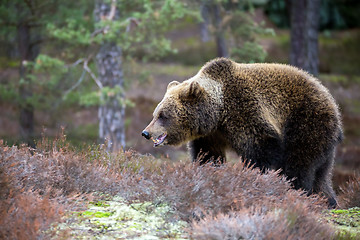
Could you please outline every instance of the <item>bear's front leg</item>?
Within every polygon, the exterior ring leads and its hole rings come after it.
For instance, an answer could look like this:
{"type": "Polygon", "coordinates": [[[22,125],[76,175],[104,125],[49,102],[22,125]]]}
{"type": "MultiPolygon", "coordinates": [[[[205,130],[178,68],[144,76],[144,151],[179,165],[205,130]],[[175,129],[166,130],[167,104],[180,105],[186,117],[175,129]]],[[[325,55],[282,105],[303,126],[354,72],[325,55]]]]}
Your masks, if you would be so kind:
{"type": "Polygon", "coordinates": [[[224,141],[221,136],[214,134],[216,135],[212,135],[205,137],[199,138],[190,142],[189,141],[188,148],[189,148],[192,159],[193,162],[197,162],[201,165],[205,164],[209,162],[212,162],[216,164],[221,164],[225,162],[226,160],[225,153],[226,145],[224,141]]]}

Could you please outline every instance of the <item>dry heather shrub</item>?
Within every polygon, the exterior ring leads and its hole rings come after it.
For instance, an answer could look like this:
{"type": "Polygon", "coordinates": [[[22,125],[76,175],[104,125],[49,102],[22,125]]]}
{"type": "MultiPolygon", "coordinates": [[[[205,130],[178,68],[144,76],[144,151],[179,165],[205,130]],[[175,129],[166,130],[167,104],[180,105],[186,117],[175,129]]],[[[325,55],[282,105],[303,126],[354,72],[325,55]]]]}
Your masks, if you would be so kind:
{"type": "Polygon", "coordinates": [[[214,217],[208,216],[198,222],[194,222],[192,226],[191,235],[194,239],[205,240],[221,240],[225,239],[229,240],[246,239],[302,239],[306,240],[311,239],[325,240],[334,239],[336,234],[330,226],[320,221],[309,212],[303,210],[301,204],[297,204],[291,208],[286,207],[282,208],[276,208],[270,211],[243,209],[239,211],[228,214],[219,214],[214,217]]]}
{"type": "Polygon", "coordinates": [[[337,153],[336,162],[336,166],[334,169],[333,178],[333,182],[334,190],[340,195],[342,194],[342,190],[339,188],[344,188],[343,186],[357,177],[360,173],[360,146],[349,146],[343,147],[338,149],[337,153]]]}
{"type": "Polygon", "coordinates": [[[46,197],[41,196],[36,192],[30,191],[25,191],[18,186],[14,177],[6,172],[7,169],[0,165],[0,216],[1,214],[0,223],[0,239],[36,239],[39,235],[41,230],[45,230],[50,224],[56,220],[59,220],[62,213],[62,207],[54,201],[46,197]]]}
{"type": "Polygon", "coordinates": [[[301,204],[304,208],[315,211],[325,208],[324,200],[314,196],[310,197],[305,196],[303,192],[292,190],[289,182],[275,171],[270,171],[265,174],[261,174],[259,170],[247,167],[241,162],[234,164],[228,164],[218,167],[214,167],[209,164],[204,166],[199,166],[195,164],[184,163],[173,166],[167,165],[161,169],[161,174],[148,176],[152,183],[151,191],[142,191],[142,197],[151,200],[161,199],[166,202],[170,203],[179,213],[183,220],[190,220],[194,217],[199,219],[203,215],[215,215],[219,213],[227,213],[230,211],[237,211],[246,208],[251,208],[255,206],[265,211],[292,204],[301,204]]]}
{"type": "Polygon", "coordinates": [[[12,181],[6,172],[6,171],[3,166],[0,165],[0,201],[5,200],[7,199],[10,192],[13,187],[12,185],[12,181]]]}
{"type": "MultiPolygon", "coordinates": [[[[210,189],[215,189],[211,198],[214,202],[207,202],[207,206],[203,203],[202,208],[206,213],[203,219],[192,221],[192,228],[190,231],[194,239],[289,239],[333,239],[335,236],[335,231],[331,226],[324,222],[320,221],[320,211],[325,208],[324,200],[316,196],[308,197],[302,192],[291,189],[291,185],[283,176],[279,176],[277,172],[271,171],[262,175],[258,169],[247,168],[243,163],[238,163],[232,166],[226,166],[218,171],[214,172],[209,180],[211,185],[210,189]],[[215,212],[212,207],[219,208],[215,212]],[[215,198],[218,193],[221,198],[215,198]]],[[[202,196],[198,195],[200,202],[200,198],[206,201],[206,194],[202,196]]]]}
{"type": "Polygon", "coordinates": [[[349,180],[346,184],[341,187],[340,188],[341,192],[339,196],[340,203],[342,208],[360,207],[360,175],[357,175],[357,176],[349,180]]]}
{"type": "MultiPolygon", "coordinates": [[[[320,209],[326,208],[325,201],[316,196],[306,197],[303,192],[292,190],[289,182],[277,172],[271,171],[262,175],[259,170],[250,168],[241,162],[234,164],[226,164],[216,167],[209,165],[201,166],[191,163],[171,163],[146,156],[141,156],[133,152],[120,153],[116,155],[108,154],[100,148],[92,148],[80,153],[75,152],[61,142],[55,142],[51,144],[40,144],[40,148],[31,152],[25,147],[12,147],[0,146],[0,168],[7,174],[0,183],[0,196],[8,196],[1,199],[1,211],[7,211],[11,203],[23,206],[24,212],[38,211],[42,201],[55,202],[64,206],[72,202],[73,196],[83,197],[82,193],[100,192],[114,195],[118,194],[128,200],[144,200],[165,202],[171,205],[183,220],[191,221],[195,219],[200,220],[205,216],[214,216],[236,212],[241,212],[247,209],[256,209],[258,215],[252,212],[248,214],[249,220],[258,217],[270,220],[272,215],[279,213],[282,218],[277,217],[279,224],[284,224],[284,219],[294,216],[288,209],[296,209],[297,216],[294,221],[288,220],[287,224],[294,222],[300,226],[311,224],[317,225],[313,220],[320,209]],[[34,194],[33,204],[24,201],[24,196],[34,194]],[[19,190],[19,195],[11,195],[6,186],[19,190]],[[314,218],[306,217],[311,214],[314,218]],[[304,221],[304,225],[299,224],[304,221]]],[[[50,220],[59,213],[53,206],[48,204],[48,208],[44,210],[44,215],[39,214],[36,226],[42,226],[35,229],[41,229],[45,220],[50,220]]],[[[14,223],[9,225],[7,229],[12,229],[16,232],[15,220],[7,220],[14,223]]],[[[23,214],[27,219],[29,225],[34,217],[30,214],[23,214]]],[[[306,232],[308,228],[295,226],[291,234],[297,229],[306,232]]],[[[8,212],[12,216],[20,216],[12,212],[8,212]]],[[[33,232],[30,228],[24,231],[33,232]]],[[[233,215],[236,220],[239,215],[233,215]]]]}
{"type": "Polygon", "coordinates": [[[335,167],[333,173],[332,179],[333,183],[333,187],[335,191],[337,194],[341,194],[341,187],[349,181],[357,176],[356,172],[352,171],[355,169],[346,169],[342,167],[335,167]]]}
{"type": "Polygon", "coordinates": [[[131,158],[130,154],[128,158],[123,154],[110,159],[108,154],[98,149],[90,150],[83,154],[72,151],[62,144],[56,142],[46,147],[30,151],[26,146],[15,147],[7,147],[0,142],[0,239],[34,239],[40,236],[40,230],[46,229],[53,221],[58,221],[62,214],[61,209],[76,210],[91,196],[85,193],[99,192],[103,193],[128,195],[133,194],[131,188],[142,180],[137,174],[140,170],[141,161],[131,163],[126,159],[131,158]]]}
{"type": "MultiPolygon", "coordinates": [[[[334,231],[327,223],[319,221],[320,211],[327,208],[325,200],[315,195],[308,197],[304,192],[293,190],[289,182],[276,171],[270,171],[262,175],[258,169],[250,168],[240,162],[234,164],[227,164],[217,167],[211,165],[199,166],[195,164],[183,163],[175,165],[164,165],[159,175],[153,175],[145,177],[153,183],[150,191],[142,191],[142,197],[153,201],[160,199],[172,205],[182,219],[192,222],[193,227],[189,229],[191,235],[196,239],[322,239],[333,239],[334,231]]],[[[137,189],[142,187],[137,185],[137,189]]]]}
{"type": "MultiPolygon", "coordinates": [[[[104,161],[111,161],[106,158],[106,153],[100,153],[96,155],[97,159],[89,159],[90,151],[85,154],[78,153],[64,149],[53,149],[49,151],[35,150],[31,153],[28,148],[24,147],[0,147],[0,164],[7,167],[7,172],[16,178],[16,184],[28,190],[37,190],[42,195],[48,195],[52,198],[64,196],[68,197],[74,194],[82,193],[99,192],[114,194],[122,191],[124,188],[119,184],[121,179],[131,182],[133,178],[132,174],[136,174],[129,171],[130,166],[124,170],[119,166],[114,166],[104,161]]],[[[114,159],[114,162],[122,160],[114,159]]]]}
{"type": "Polygon", "coordinates": [[[49,195],[50,198],[63,197],[69,198],[73,194],[98,192],[101,193],[130,195],[137,190],[132,188],[140,183],[146,185],[147,181],[151,186],[151,181],[148,181],[142,176],[145,174],[149,176],[157,173],[161,167],[160,161],[148,156],[143,156],[131,151],[123,153],[113,154],[108,153],[100,146],[90,147],[82,152],[77,152],[73,150],[68,146],[63,138],[61,138],[53,142],[49,142],[46,138],[39,143],[37,149],[30,149],[25,146],[16,147],[18,146],[8,147],[0,143],[0,167],[6,168],[6,172],[14,178],[13,184],[19,187],[28,190],[38,191],[40,195],[49,195]]]}
{"type": "Polygon", "coordinates": [[[35,239],[41,235],[41,230],[46,230],[53,221],[60,220],[63,210],[63,208],[53,201],[51,201],[47,198],[44,198],[34,192],[28,191],[29,192],[17,193],[9,195],[7,200],[0,201],[0,210],[1,214],[0,223],[0,239],[35,239]]]}

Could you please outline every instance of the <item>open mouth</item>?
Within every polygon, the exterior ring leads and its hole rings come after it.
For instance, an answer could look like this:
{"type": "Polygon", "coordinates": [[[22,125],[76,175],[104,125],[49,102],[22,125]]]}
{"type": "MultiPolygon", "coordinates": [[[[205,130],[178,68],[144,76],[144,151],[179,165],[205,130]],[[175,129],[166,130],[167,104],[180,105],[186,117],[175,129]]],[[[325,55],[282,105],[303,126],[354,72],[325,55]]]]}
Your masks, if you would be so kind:
{"type": "Polygon", "coordinates": [[[154,143],[154,147],[156,147],[162,144],[164,141],[167,135],[168,134],[164,133],[162,134],[155,139],[153,137],[152,140],[154,143]]]}

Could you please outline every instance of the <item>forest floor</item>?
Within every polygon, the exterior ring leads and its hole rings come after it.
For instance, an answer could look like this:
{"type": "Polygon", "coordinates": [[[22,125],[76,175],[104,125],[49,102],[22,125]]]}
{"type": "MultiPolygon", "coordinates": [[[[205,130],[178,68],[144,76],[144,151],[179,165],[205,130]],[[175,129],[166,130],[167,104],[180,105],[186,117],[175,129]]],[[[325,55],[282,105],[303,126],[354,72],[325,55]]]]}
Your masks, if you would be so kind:
{"type": "Polygon", "coordinates": [[[339,209],[328,210],[326,201],[317,195],[306,196],[305,192],[293,190],[289,182],[277,172],[272,171],[262,174],[259,170],[245,165],[240,161],[227,163],[218,168],[209,164],[201,167],[186,160],[175,162],[166,158],[156,158],[131,151],[110,154],[97,145],[81,150],[72,147],[63,137],[53,142],[44,138],[36,150],[30,150],[25,146],[8,147],[1,142],[0,151],[0,211],[2,215],[0,219],[0,238],[15,239],[186,239],[324,239],[360,239],[360,208],[360,176],[355,177],[342,187],[338,194],[339,209]]]}
{"type": "MultiPolygon", "coordinates": [[[[185,230],[191,227],[189,223],[181,220],[168,222],[167,216],[175,213],[170,206],[164,204],[158,205],[151,202],[127,203],[119,196],[104,198],[107,200],[99,200],[96,202],[90,202],[87,209],[81,212],[71,212],[63,219],[63,223],[56,224],[46,231],[55,231],[57,236],[65,236],[65,232],[69,238],[84,239],[160,239],[191,239],[189,232],[185,230]]],[[[322,211],[322,218],[334,227],[338,233],[336,239],[359,239],[360,235],[360,207],[354,207],[356,208],[329,210],[322,211]]]]}

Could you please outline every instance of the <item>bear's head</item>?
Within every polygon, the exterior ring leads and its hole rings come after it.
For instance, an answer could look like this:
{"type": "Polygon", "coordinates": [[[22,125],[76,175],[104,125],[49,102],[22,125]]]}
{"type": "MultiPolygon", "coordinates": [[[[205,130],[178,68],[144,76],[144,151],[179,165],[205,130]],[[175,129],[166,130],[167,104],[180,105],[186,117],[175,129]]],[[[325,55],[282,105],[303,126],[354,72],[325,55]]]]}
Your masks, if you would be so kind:
{"type": "Polygon", "coordinates": [[[153,114],[153,119],[150,123],[144,130],[142,134],[145,138],[153,140],[154,146],[167,145],[179,145],[183,143],[200,137],[205,136],[215,129],[219,120],[220,109],[222,104],[221,89],[218,83],[213,83],[214,81],[195,77],[181,83],[174,81],[168,84],[167,90],[163,99],[157,106],[153,114]]]}

